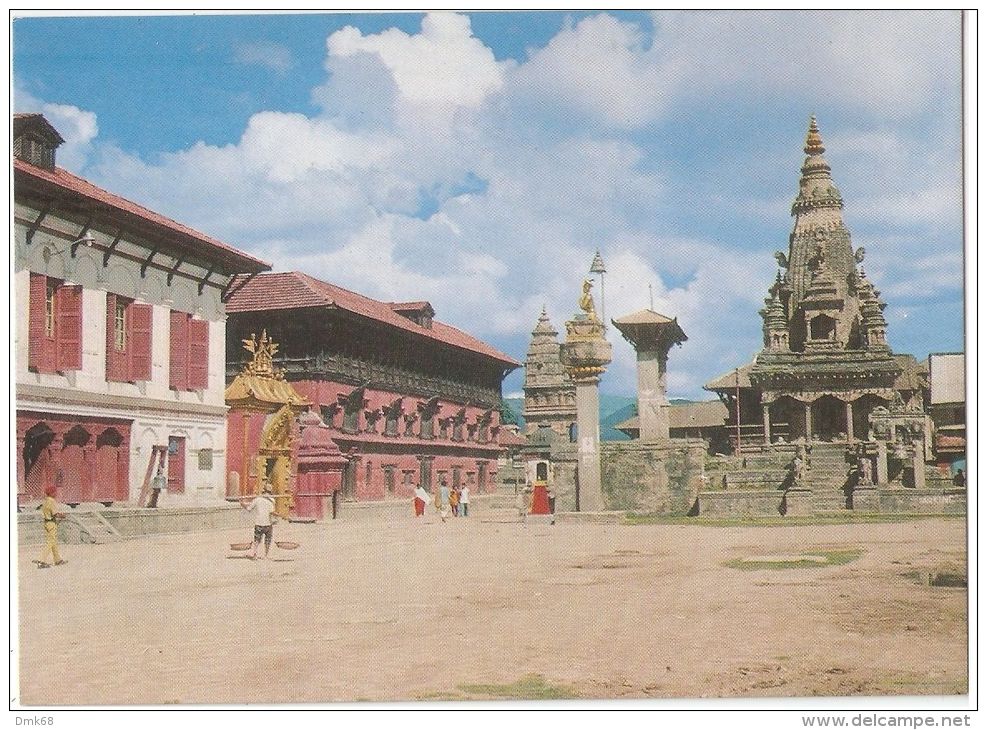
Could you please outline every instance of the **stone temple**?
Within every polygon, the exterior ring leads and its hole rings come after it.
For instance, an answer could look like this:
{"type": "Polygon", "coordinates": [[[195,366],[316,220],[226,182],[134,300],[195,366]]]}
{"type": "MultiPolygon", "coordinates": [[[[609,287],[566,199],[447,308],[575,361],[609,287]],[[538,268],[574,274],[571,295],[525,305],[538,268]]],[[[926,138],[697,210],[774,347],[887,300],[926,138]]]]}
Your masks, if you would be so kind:
{"type": "Polygon", "coordinates": [[[833,180],[815,117],[810,122],[798,194],[791,209],[795,220],[788,253],[774,254],[781,267],[762,308],[764,346],[754,362],[725,375],[705,386],[730,400],[729,406],[734,448],[756,448],[760,443],[789,442],[799,439],[824,442],[866,440],[870,429],[869,418],[875,408],[889,406],[899,398],[919,409],[923,406],[918,364],[912,355],[895,356],[887,343],[883,300],[863,270],[864,249],[853,250],[849,232],[842,218],[843,200],[833,180]]]}
{"type": "Polygon", "coordinates": [[[559,438],[570,439],[576,420],[576,386],[563,367],[560,358],[560,344],[558,340],[558,332],[553,326],[544,308],[534,329],[525,361],[524,398],[523,416],[525,423],[525,435],[530,435],[545,427],[550,428],[559,438]]]}

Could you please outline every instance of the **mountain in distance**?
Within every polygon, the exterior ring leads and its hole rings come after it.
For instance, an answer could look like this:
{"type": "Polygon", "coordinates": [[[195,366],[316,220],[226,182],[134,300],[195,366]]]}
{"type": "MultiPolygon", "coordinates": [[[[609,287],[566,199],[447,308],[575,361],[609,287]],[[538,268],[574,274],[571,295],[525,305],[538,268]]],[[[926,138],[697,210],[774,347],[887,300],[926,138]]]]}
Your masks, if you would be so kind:
{"type": "MultiPolygon", "coordinates": [[[[630,439],[627,435],[617,430],[614,426],[636,414],[636,396],[631,396],[604,394],[600,394],[600,417],[601,439],[605,440],[624,441],[630,439]]],[[[523,409],[524,398],[503,398],[505,403],[516,417],[521,434],[524,430],[523,409]]]]}

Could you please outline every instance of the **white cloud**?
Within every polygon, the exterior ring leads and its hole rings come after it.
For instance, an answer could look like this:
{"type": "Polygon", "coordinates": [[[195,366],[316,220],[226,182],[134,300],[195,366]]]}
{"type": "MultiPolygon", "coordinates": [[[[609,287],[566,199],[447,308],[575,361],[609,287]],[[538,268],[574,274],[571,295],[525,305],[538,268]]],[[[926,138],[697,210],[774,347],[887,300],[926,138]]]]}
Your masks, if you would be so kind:
{"type": "Polygon", "coordinates": [[[241,43],[236,45],[234,51],[234,62],[246,65],[255,65],[270,69],[279,75],[285,75],[294,65],[294,58],[289,48],[281,44],[267,41],[258,41],[249,43],[241,43]]]}
{"type": "Polygon", "coordinates": [[[682,75],[675,59],[664,60],[660,53],[650,50],[646,33],[635,24],[622,22],[608,15],[602,14],[585,19],[561,31],[542,49],[537,50],[526,63],[516,69],[512,81],[516,93],[533,106],[553,102],[574,108],[590,117],[617,127],[632,127],[655,118],[667,108],[667,95],[682,75]]]}
{"type": "MultiPolygon", "coordinates": [[[[704,104],[727,93],[805,99],[845,92],[851,105],[867,111],[827,141],[838,183],[845,193],[855,245],[872,245],[867,264],[872,279],[938,286],[948,282],[957,260],[925,251],[915,228],[958,215],[951,175],[949,130],[919,131],[903,132],[885,117],[920,114],[936,98],[934,78],[915,72],[916,88],[900,89],[914,64],[941,70],[933,44],[914,36],[923,15],[903,15],[902,38],[916,44],[914,58],[894,52],[904,41],[872,38],[888,31],[888,18],[874,14],[660,14],[653,31],[600,14],[565,28],[525,63],[498,62],[462,16],[445,13],[427,15],[418,34],[391,29],[370,36],[348,27],[327,38],[326,82],[311,91],[321,113],[312,116],[271,110],[252,115],[237,142],[220,146],[198,143],[185,150],[142,159],[110,145],[96,143],[95,116],[74,107],[60,113],[95,182],[274,262],[278,270],[297,269],[382,300],[430,299],[439,317],[522,357],[543,305],[560,331],[576,309],[579,287],[597,248],[606,260],[606,315],[611,318],[646,307],[651,283],[655,310],[677,318],[690,339],[669,356],[669,383],[674,396],[704,397],[701,383],[750,359],[761,343],[759,309],[775,271],[770,252],[785,246],[784,235],[761,242],[741,239],[731,227],[740,219],[777,222],[784,229],[796,181],[766,200],[752,198],[745,180],[723,173],[711,148],[704,163],[717,193],[703,200],[708,227],[683,235],[667,219],[683,201],[669,198],[680,171],[657,163],[640,130],[702,97],[704,104]],[[895,57],[886,70],[892,89],[860,94],[852,85],[875,86],[852,62],[855,35],[858,49],[873,42],[895,57]],[[907,263],[895,262],[896,249],[871,233],[876,226],[910,233],[907,263]]],[[[633,350],[611,329],[615,360],[603,388],[630,394],[635,383],[633,350]]]]}
{"type": "Polygon", "coordinates": [[[439,115],[452,112],[457,108],[476,108],[503,86],[505,63],[497,62],[491,50],[472,35],[469,18],[453,13],[440,12],[425,15],[420,34],[410,35],[393,28],[378,34],[364,36],[358,29],[349,26],[333,33],[327,40],[328,70],[333,71],[332,61],[362,54],[374,54],[391,73],[401,102],[419,113],[439,115]]]}

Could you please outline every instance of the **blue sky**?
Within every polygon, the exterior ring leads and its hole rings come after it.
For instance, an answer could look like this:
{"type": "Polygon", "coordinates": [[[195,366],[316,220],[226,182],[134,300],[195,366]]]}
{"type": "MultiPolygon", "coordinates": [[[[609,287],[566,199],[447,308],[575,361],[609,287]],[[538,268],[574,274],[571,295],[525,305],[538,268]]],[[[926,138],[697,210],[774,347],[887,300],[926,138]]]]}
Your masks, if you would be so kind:
{"type": "MultiPolygon", "coordinates": [[[[430,299],[439,318],[464,328],[520,359],[543,304],[559,329],[575,309],[579,285],[597,247],[606,261],[606,315],[617,316],[646,306],[651,283],[657,310],[678,318],[691,339],[670,355],[670,396],[703,397],[702,382],[750,359],[760,346],[759,307],[775,272],[772,252],[786,249],[807,121],[817,114],[854,243],[867,249],[865,268],[888,302],[889,337],[894,350],[918,355],[963,349],[959,14],[954,12],[719,12],[389,14],[18,18],[13,25],[15,108],[45,112],[66,138],[58,163],[106,187],[272,261],[277,270],[299,269],[380,299],[430,299]]],[[[633,353],[614,333],[615,361],[602,386],[608,392],[634,393],[633,353]]],[[[520,390],[521,372],[509,377],[504,392],[520,390]]]]}

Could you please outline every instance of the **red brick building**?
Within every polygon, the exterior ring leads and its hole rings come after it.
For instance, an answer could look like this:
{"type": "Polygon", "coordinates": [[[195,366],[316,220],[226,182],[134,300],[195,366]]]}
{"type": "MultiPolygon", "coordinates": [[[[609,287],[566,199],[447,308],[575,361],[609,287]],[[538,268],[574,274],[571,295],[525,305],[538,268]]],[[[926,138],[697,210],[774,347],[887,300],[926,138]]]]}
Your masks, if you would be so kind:
{"type": "MultiPolygon", "coordinates": [[[[475,494],[493,489],[501,446],[499,442],[502,379],[521,363],[454,327],[432,319],[435,313],[428,302],[380,302],[297,272],[258,275],[239,287],[227,306],[227,376],[231,379],[240,371],[248,355],[241,347],[241,341],[264,330],[281,346],[274,361],[298,392],[312,402],[347,461],[342,484],[344,499],[380,500],[392,497],[410,498],[419,482],[430,489],[444,477],[450,485],[468,485],[475,494]]],[[[240,462],[242,441],[231,434],[243,434],[242,414],[230,413],[228,470],[233,471],[240,462]]],[[[248,449],[255,449],[260,437],[260,422],[249,429],[248,449]]]]}

